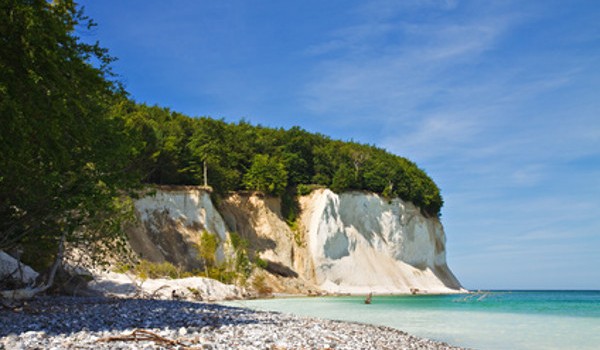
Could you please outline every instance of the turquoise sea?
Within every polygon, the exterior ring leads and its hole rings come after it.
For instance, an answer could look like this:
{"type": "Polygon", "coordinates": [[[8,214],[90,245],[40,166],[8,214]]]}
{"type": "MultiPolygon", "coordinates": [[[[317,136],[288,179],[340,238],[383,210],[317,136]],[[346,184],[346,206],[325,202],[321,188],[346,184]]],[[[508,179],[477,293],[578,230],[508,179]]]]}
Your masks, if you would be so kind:
{"type": "Polygon", "coordinates": [[[451,295],[387,296],[374,296],[371,305],[364,304],[364,297],[281,298],[232,302],[227,304],[261,310],[277,311],[299,315],[391,326],[414,335],[447,342],[454,345],[479,349],[600,349],[600,291],[491,291],[471,294],[451,295]]]}

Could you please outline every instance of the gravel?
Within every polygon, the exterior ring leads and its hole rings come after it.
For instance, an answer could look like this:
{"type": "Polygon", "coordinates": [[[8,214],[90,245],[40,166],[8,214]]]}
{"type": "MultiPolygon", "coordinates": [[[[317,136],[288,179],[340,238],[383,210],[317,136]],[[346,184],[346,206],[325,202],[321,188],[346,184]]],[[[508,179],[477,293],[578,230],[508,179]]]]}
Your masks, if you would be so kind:
{"type": "Polygon", "coordinates": [[[0,308],[0,349],[211,349],[269,349],[273,350],[290,349],[461,349],[446,344],[412,336],[393,328],[354,323],[313,319],[271,312],[263,312],[212,304],[173,300],[87,298],[81,297],[40,297],[17,309],[0,308]]]}

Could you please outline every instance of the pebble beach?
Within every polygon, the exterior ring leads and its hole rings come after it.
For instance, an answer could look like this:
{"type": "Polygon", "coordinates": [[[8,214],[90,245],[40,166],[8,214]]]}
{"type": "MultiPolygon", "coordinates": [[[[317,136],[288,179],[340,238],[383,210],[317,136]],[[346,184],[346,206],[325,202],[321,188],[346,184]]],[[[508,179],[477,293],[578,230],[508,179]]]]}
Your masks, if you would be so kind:
{"type": "Polygon", "coordinates": [[[189,349],[462,349],[443,343],[416,337],[389,327],[298,317],[280,313],[256,311],[216,304],[173,300],[62,297],[40,297],[15,309],[0,308],[0,349],[189,349]]]}

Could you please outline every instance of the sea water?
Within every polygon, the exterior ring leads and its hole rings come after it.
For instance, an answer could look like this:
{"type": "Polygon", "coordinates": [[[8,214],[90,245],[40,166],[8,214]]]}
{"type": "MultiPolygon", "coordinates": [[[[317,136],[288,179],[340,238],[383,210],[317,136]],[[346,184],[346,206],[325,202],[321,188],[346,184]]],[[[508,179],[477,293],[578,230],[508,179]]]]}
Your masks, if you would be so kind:
{"type": "Polygon", "coordinates": [[[374,296],[370,305],[364,304],[364,297],[282,298],[233,302],[228,304],[261,310],[276,311],[306,316],[390,326],[414,335],[445,342],[453,345],[481,349],[600,349],[600,291],[492,291],[457,295],[378,296],[374,296]]]}

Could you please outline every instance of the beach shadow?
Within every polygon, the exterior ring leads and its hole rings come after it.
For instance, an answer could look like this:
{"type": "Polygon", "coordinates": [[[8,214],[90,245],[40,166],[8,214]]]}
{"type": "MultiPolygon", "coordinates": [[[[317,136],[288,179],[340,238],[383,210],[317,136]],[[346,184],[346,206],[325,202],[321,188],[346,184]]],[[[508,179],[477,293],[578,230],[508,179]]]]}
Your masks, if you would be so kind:
{"type": "Polygon", "coordinates": [[[147,329],[158,328],[178,329],[184,327],[190,331],[198,330],[205,327],[218,328],[222,326],[261,323],[271,323],[267,319],[258,321],[255,316],[257,312],[248,309],[212,304],[172,300],[132,299],[118,299],[91,297],[42,297],[23,306],[22,310],[16,311],[5,309],[0,309],[0,338],[11,334],[19,335],[28,331],[42,331],[49,335],[68,334],[83,331],[93,332],[110,331],[130,331],[137,328],[147,329]]]}

